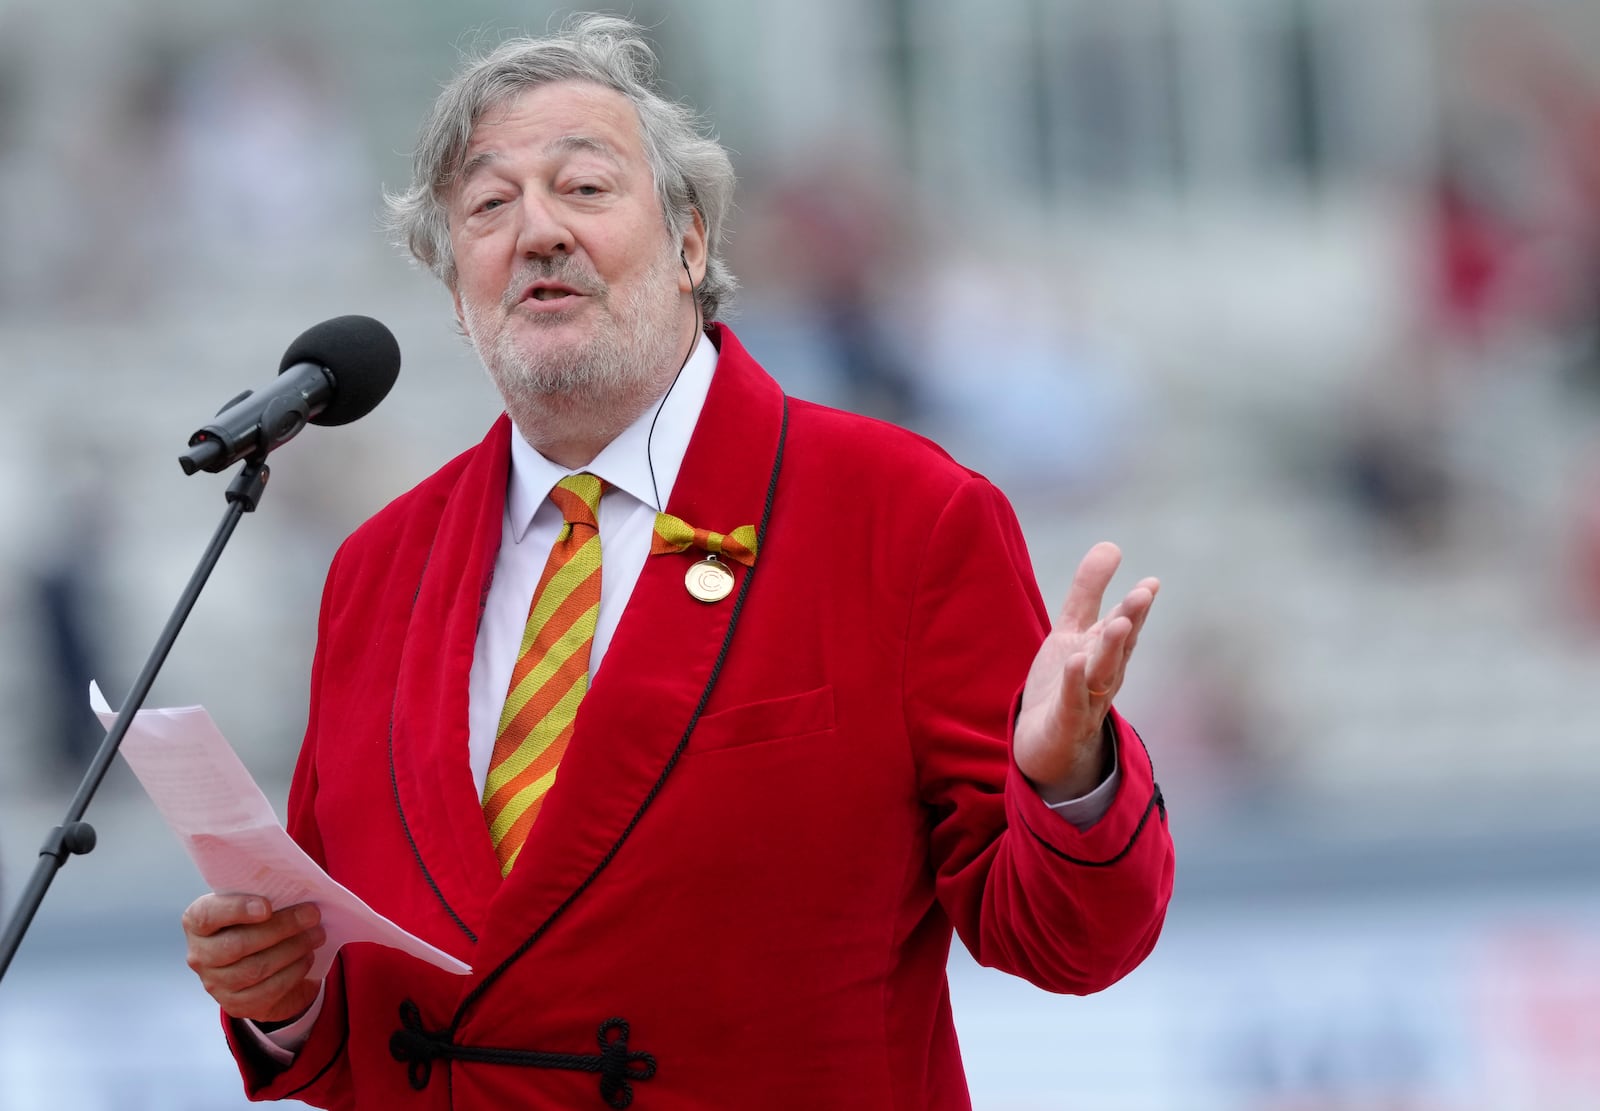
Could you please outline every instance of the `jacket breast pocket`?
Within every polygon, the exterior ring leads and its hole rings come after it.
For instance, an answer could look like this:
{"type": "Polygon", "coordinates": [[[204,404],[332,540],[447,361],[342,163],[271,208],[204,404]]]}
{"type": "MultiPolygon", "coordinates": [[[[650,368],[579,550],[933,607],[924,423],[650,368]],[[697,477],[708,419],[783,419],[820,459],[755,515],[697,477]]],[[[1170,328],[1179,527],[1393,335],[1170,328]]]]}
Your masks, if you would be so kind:
{"type": "Polygon", "coordinates": [[[696,725],[685,752],[689,756],[746,748],[795,739],[832,730],[835,724],[832,686],[823,686],[810,691],[737,705],[703,716],[696,725]]]}

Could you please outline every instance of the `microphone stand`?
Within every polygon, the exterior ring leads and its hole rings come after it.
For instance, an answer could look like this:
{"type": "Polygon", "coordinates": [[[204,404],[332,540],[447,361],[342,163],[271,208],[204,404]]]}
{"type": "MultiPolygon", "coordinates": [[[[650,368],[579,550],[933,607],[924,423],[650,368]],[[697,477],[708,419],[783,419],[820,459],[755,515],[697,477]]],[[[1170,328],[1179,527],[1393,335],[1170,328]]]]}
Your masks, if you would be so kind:
{"type": "Polygon", "coordinates": [[[91,763],[61,825],[52,829],[43,843],[35,872],[0,940],[0,981],[4,976],[54,878],[71,855],[87,854],[96,846],[96,832],[82,817],[115,757],[124,736],[142,704],[192,608],[242,515],[256,509],[269,477],[265,450],[249,457],[226,490],[228,509],[113,724],[91,763]]]}

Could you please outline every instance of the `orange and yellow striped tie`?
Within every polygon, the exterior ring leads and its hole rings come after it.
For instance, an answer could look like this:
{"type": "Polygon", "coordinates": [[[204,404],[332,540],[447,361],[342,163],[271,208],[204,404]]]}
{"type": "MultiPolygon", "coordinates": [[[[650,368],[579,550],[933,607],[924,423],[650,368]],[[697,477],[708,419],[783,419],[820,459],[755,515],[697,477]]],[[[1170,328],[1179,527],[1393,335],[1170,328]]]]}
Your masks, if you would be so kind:
{"type": "Polygon", "coordinates": [[[587,689],[590,656],[600,600],[601,555],[597,521],[598,504],[607,484],[587,473],[564,477],[549,494],[565,519],[535,592],[499,724],[483,795],[485,814],[504,876],[509,874],[556,774],[557,767],[568,744],[579,704],[587,689]]]}

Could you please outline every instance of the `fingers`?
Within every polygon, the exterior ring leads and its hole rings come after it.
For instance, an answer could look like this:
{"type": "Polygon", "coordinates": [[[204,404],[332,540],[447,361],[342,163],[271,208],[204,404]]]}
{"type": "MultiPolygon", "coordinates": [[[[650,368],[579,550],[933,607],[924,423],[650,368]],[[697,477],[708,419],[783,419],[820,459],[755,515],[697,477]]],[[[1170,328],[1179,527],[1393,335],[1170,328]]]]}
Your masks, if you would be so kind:
{"type": "Polygon", "coordinates": [[[1064,626],[1079,631],[1087,630],[1098,620],[1105,591],[1121,562],[1120,548],[1109,542],[1100,542],[1092,547],[1079,564],[1062,610],[1061,621],[1064,626]]]}
{"type": "Polygon", "coordinates": [[[273,1020],[298,1014],[310,1001],[299,1002],[305,977],[313,963],[315,950],[327,941],[318,910],[314,904],[301,904],[274,912],[258,897],[208,895],[196,900],[182,917],[188,941],[188,963],[210,995],[233,1017],[273,1020]]]}
{"type": "Polygon", "coordinates": [[[1070,660],[1066,680],[1070,689],[1081,689],[1086,703],[1109,703],[1122,685],[1127,664],[1161,585],[1157,579],[1148,578],[1141,581],[1103,620],[1091,626],[1086,635],[1091,638],[1087,648],[1070,660]]]}
{"type": "Polygon", "coordinates": [[[1132,653],[1145,622],[1153,605],[1154,599],[1159,590],[1160,582],[1152,577],[1141,581],[1130,594],[1130,601],[1134,594],[1143,593],[1147,594],[1137,612],[1129,615],[1132,622],[1132,629],[1123,649],[1123,665],[1125,666],[1132,653]]]}
{"type": "Polygon", "coordinates": [[[1083,655],[1083,690],[1088,699],[1099,701],[1109,701],[1121,684],[1126,657],[1125,646],[1133,631],[1133,623],[1126,616],[1117,616],[1104,623],[1096,640],[1083,655]]]}
{"type": "Polygon", "coordinates": [[[1061,708],[1071,713],[1102,714],[1123,684],[1126,668],[1161,585],[1157,578],[1144,578],[1103,618],[1099,617],[1104,594],[1122,559],[1117,545],[1104,541],[1091,548],[1078,567],[1053,638],[1070,652],[1061,673],[1061,708]]]}
{"type": "Polygon", "coordinates": [[[267,900],[258,896],[236,895],[222,895],[211,893],[198,898],[183,912],[182,923],[185,933],[191,937],[209,937],[222,929],[241,924],[263,922],[271,916],[271,908],[267,900]]]}
{"type": "Polygon", "coordinates": [[[245,992],[267,982],[283,971],[303,961],[309,967],[314,952],[326,939],[324,928],[319,925],[295,934],[265,949],[248,954],[230,964],[197,969],[208,989],[237,994],[245,992]]]}
{"type": "Polygon", "coordinates": [[[1140,581],[1108,616],[1107,621],[1120,617],[1126,617],[1132,624],[1130,643],[1126,646],[1131,649],[1131,642],[1136,639],[1148,615],[1160,586],[1159,579],[1147,578],[1140,581]]]}
{"type": "Polygon", "coordinates": [[[314,963],[316,950],[326,938],[319,926],[225,969],[215,970],[205,981],[209,992],[223,1008],[235,1017],[274,1020],[291,1017],[303,1010],[303,1005],[293,1004],[314,963]]]}
{"type": "Polygon", "coordinates": [[[319,985],[307,979],[314,961],[314,954],[308,953],[263,981],[236,993],[212,994],[226,1013],[235,1018],[250,1019],[260,1022],[279,1022],[295,1018],[304,1013],[314,1000],[319,985]]]}

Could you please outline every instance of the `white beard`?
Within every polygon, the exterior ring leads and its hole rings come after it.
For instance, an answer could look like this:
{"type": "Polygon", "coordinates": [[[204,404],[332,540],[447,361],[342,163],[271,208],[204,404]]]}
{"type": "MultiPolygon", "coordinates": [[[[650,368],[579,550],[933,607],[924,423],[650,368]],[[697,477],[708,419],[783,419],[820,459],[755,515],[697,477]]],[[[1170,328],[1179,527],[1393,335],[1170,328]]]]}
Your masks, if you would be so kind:
{"type": "Polygon", "coordinates": [[[592,271],[583,270],[568,257],[524,270],[513,279],[500,305],[487,313],[463,302],[465,329],[518,427],[531,439],[556,416],[566,423],[578,419],[596,430],[622,430],[654,399],[676,367],[682,311],[676,284],[676,255],[665,249],[636,287],[613,305],[610,290],[592,271]],[[567,283],[596,302],[584,311],[598,311],[595,331],[582,343],[560,347],[514,332],[509,317],[529,283],[539,276],[567,283]]]}

